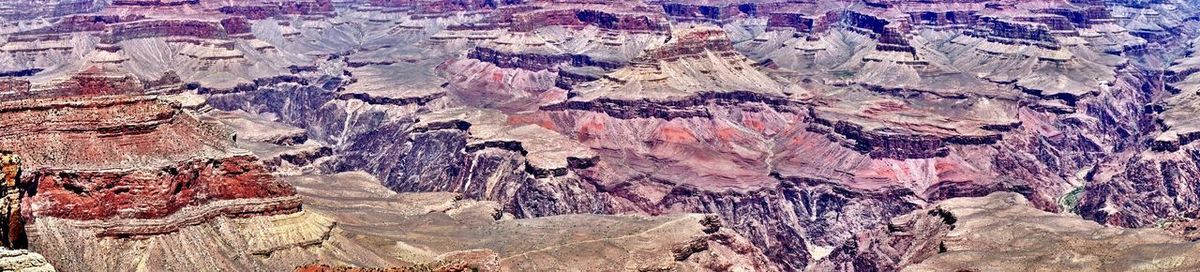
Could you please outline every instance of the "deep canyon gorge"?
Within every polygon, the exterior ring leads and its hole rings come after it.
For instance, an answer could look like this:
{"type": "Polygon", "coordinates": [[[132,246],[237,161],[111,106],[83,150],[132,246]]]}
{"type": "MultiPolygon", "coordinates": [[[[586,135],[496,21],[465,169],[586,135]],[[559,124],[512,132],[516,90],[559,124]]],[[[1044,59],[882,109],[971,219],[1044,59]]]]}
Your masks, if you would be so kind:
{"type": "Polygon", "coordinates": [[[1081,271],[1196,271],[1200,263],[1200,179],[1200,2],[1179,0],[91,0],[0,0],[0,155],[4,155],[4,241],[0,269],[24,271],[1081,271]]]}

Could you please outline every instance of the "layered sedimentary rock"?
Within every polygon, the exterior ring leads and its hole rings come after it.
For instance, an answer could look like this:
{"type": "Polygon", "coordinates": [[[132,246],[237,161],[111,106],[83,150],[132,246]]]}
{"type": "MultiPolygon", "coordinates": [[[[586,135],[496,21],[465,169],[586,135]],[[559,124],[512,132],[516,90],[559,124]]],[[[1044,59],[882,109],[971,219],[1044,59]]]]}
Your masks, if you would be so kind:
{"type": "MultiPolygon", "coordinates": [[[[502,212],[496,203],[460,199],[461,195],[450,193],[395,193],[382,186],[368,174],[351,172],[324,177],[302,176],[288,178],[305,198],[310,209],[335,215],[346,236],[365,244],[390,244],[384,247],[373,248],[379,255],[399,255],[400,262],[392,266],[421,268],[460,267],[484,271],[523,271],[580,267],[603,270],[772,270],[765,257],[746,240],[723,227],[720,220],[711,215],[689,214],[655,217],[588,215],[568,215],[526,219],[513,219],[502,212]]],[[[316,271],[331,271],[312,267],[316,271]]]]}
{"type": "MultiPolygon", "coordinates": [[[[270,225],[280,220],[260,219],[274,215],[299,218],[297,224],[312,224],[300,210],[300,201],[292,187],[275,178],[250,154],[233,148],[228,130],[200,121],[174,103],[143,96],[94,96],[87,97],[27,99],[5,102],[3,146],[23,156],[23,178],[38,186],[29,200],[31,222],[28,227],[32,249],[50,254],[50,261],[70,270],[129,269],[139,265],[171,270],[203,267],[210,264],[178,261],[201,255],[177,255],[151,252],[163,239],[179,243],[206,241],[219,245],[223,239],[195,232],[217,222],[252,221],[270,225]],[[73,260],[101,252],[112,254],[105,262],[78,262],[73,260]],[[117,244],[152,246],[137,253],[110,250],[117,244]],[[127,254],[139,255],[145,258],[126,259],[127,254]],[[140,242],[128,241],[128,237],[142,237],[140,242]]],[[[226,263],[219,266],[231,269],[261,267],[252,263],[226,263]]],[[[276,242],[285,244],[294,237],[280,237],[276,242]]],[[[194,254],[207,254],[198,249],[194,254]]]]}
{"type": "MultiPolygon", "coordinates": [[[[285,1],[281,3],[212,1],[115,1],[108,7],[84,8],[64,14],[0,26],[0,95],[24,98],[87,80],[104,79],[95,94],[138,92],[188,96],[182,108],[199,110],[199,120],[222,123],[234,129],[220,149],[243,148],[263,161],[265,170],[289,176],[362,170],[395,192],[457,192],[464,198],[495,201],[494,206],[517,217],[556,217],[577,213],[657,214],[714,213],[784,270],[800,270],[820,260],[873,259],[873,268],[898,269],[927,256],[928,243],[904,259],[844,247],[897,216],[948,199],[1012,190],[1040,210],[1081,213],[1087,219],[1123,226],[1167,225],[1186,236],[1195,208],[1191,111],[1193,63],[1182,46],[1194,34],[1196,9],[1174,2],[1083,1],[1065,2],[994,1],[606,1],[285,1]],[[79,80],[61,80],[95,67],[104,73],[79,80]]],[[[454,250],[494,249],[462,253],[479,269],[503,264],[504,249],[468,246],[427,253],[409,261],[322,259],[329,267],[453,267],[454,250]]],[[[282,268],[288,261],[266,261],[232,268],[282,268]]],[[[320,233],[340,231],[323,223],[307,224],[320,233]]],[[[210,220],[193,228],[226,228],[210,220]]],[[[197,218],[185,204],[176,213],[197,218]]],[[[240,222],[261,217],[214,219],[240,222]]],[[[972,267],[946,260],[947,267],[972,267]]]]}
{"type": "Polygon", "coordinates": [[[279,174],[297,174],[305,172],[311,172],[313,167],[325,160],[332,154],[332,149],[324,143],[309,139],[303,129],[275,122],[270,116],[256,116],[240,111],[229,112],[219,111],[212,111],[205,114],[202,119],[211,118],[229,127],[234,133],[235,146],[249,151],[262,160],[264,165],[272,172],[279,174]]]}
{"type": "Polygon", "coordinates": [[[994,193],[985,197],[963,198],[948,200],[937,204],[932,208],[920,210],[893,219],[883,227],[871,232],[860,234],[857,239],[837,249],[827,258],[811,268],[817,271],[896,271],[994,270],[1011,271],[1035,270],[1132,271],[1140,270],[1179,271],[1194,270],[1200,264],[1188,257],[1200,249],[1200,245],[1185,240],[1160,229],[1125,229],[1105,226],[1070,215],[1048,213],[1034,208],[1022,196],[1012,193],[994,193]]]}
{"type": "Polygon", "coordinates": [[[1152,116],[1154,131],[1145,137],[1146,146],[1136,153],[1130,152],[1094,168],[1087,176],[1087,183],[1081,190],[1077,211],[1086,218],[1114,225],[1129,227],[1142,227],[1159,225],[1168,222],[1187,225],[1199,216],[1195,211],[1195,174],[1198,170],[1195,163],[1200,158],[1200,154],[1193,143],[1197,136],[1194,114],[1197,104],[1197,88],[1194,75],[1195,55],[1186,56],[1164,71],[1169,78],[1163,98],[1155,103],[1146,105],[1145,110],[1152,116]]]}
{"type": "Polygon", "coordinates": [[[45,272],[56,271],[54,267],[40,254],[26,250],[22,250],[0,249],[0,268],[6,270],[24,272],[45,272]]]}
{"type": "MultiPolygon", "coordinates": [[[[982,2],[943,9],[931,4],[907,3],[903,14],[866,10],[836,13],[837,3],[761,5],[779,10],[771,14],[743,12],[720,19],[724,26],[680,24],[669,35],[612,32],[618,40],[650,38],[626,61],[602,64],[572,57],[571,36],[590,37],[597,27],[565,28],[553,26],[513,32],[498,24],[465,23],[463,27],[410,27],[423,21],[402,21],[403,31],[415,46],[365,47],[377,51],[351,55],[344,89],[285,86],[265,88],[241,95],[224,95],[212,101],[218,108],[273,113],[283,122],[304,126],[310,135],[335,146],[329,170],[366,170],[397,191],[456,191],[473,198],[494,199],[517,216],[541,216],[581,212],[624,213],[716,212],[737,223],[734,228],[767,249],[801,248],[805,251],[767,250],[785,268],[796,269],[879,221],[941,199],[1006,190],[1022,192],[1041,208],[1059,210],[1057,199],[1081,184],[1077,177],[1107,152],[1130,149],[1136,141],[1125,137],[1144,130],[1140,107],[1153,98],[1141,92],[1151,78],[1125,66],[1125,60],[1105,53],[1115,47],[1134,50],[1138,41],[1113,20],[1090,13],[1065,26],[1056,19],[1033,19],[992,10],[982,2]],[[542,175],[527,139],[473,126],[481,124],[495,128],[502,116],[507,128],[535,125],[566,137],[562,146],[585,145],[597,159],[542,175]],[[426,41],[439,46],[430,55],[451,60],[436,66],[438,81],[421,81],[420,67],[435,67],[413,53],[426,41]],[[1091,48],[1065,33],[1070,27],[1086,33],[1088,39],[1109,47],[1091,48]],[[493,121],[470,117],[475,112],[491,112],[493,121]],[[385,55],[396,56],[405,62],[380,62],[385,55]],[[444,53],[462,49],[465,59],[444,53]]],[[[1020,5],[1019,10],[1038,10],[1042,7],[1020,5]]]]}
{"type": "MultiPolygon", "coordinates": [[[[6,135],[1,138],[7,148],[23,156],[26,178],[37,182],[39,192],[33,201],[34,215],[80,220],[119,218],[145,219],[163,217],[188,206],[201,206],[212,201],[252,198],[286,198],[293,194],[291,189],[271,177],[253,157],[230,151],[231,145],[228,132],[200,122],[171,103],[148,97],[118,97],[89,97],[22,100],[4,103],[6,135]]],[[[261,207],[264,213],[297,211],[299,203],[293,200],[261,207]]]]}
{"type": "Polygon", "coordinates": [[[81,13],[94,12],[106,6],[106,1],[84,0],[50,0],[48,1],[15,1],[3,3],[0,7],[0,16],[8,20],[29,20],[38,19],[44,16],[60,16],[81,13]]]}
{"type": "Polygon", "coordinates": [[[503,8],[477,22],[447,27],[447,31],[435,34],[434,38],[442,40],[464,35],[454,34],[468,32],[487,35],[478,44],[469,50],[465,59],[458,59],[439,68],[452,79],[448,89],[461,93],[485,93],[491,96],[505,99],[497,102],[527,107],[532,103],[540,103],[560,98],[564,89],[569,89],[578,83],[598,78],[608,71],[624,66],[642,53],[644,49],[663,43],[670,31],[667,20],[659,11],[659,7],[636,1],[620,1],[601,3],[585,1],[534,1],[526,4],[503,8]]]}
{"type": "Polygon", "coordinates": [[[134,75],[144,81],[159,79],[166,71],[182,83],[204,84],[207,88],[224,90],[255,84],[258,80],[286,75],[289,66],[303,64],[305,57],[280,54],[272,44],[257,39],[254,24],[262,19],[292,17],[313,20],[331,15],[333,7],[329,1],[302,1],[117,1],[110,4],[97,4],[96,11],[85,14],[64,14],[44,17],[45,24],[15,26],[0,48],[0,70],[8,71],[10,67],[28,67],[38,69],[29,79],[38,83],[64,78],[98,66],[134,75]]]}

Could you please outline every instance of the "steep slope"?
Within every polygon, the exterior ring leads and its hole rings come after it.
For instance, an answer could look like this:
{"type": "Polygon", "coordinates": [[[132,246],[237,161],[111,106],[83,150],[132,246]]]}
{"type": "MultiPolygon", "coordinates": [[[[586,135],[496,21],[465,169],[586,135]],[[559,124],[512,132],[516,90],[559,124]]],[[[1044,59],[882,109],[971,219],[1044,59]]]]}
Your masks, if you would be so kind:
{"type": "Polygon", "coordinates": [[[835,250],[831,257],[816,264],[812,270],[863,271],[896,270],[905,271],[937,271],[988,270],[1011,271],[1044,270],[1105,271],[1193,271],[1200,263],[1187,257],[1200,249],[1199,245],[1172,235],[1161,229],[1125,229],[1105,226],[1070,215],[1054,214],[1038,210],[1021,196],[1013,193],[994,193],[985,197],[959,198],[938,203],[932,208],[921,210],[892,219],[886,226],[872,232],[860,234],[857,240],[835,250]]]}
{"type": "MultiPolygon", "coordinates": [[[[126,129],[119,121],[102,124],[97,134],[141,135],[127,130],[135,127],[174,128],[173,122],[217,122],[237,129],[208,136],[191,136],[199,132],[171,132],[212,143],[160,141],[107,147],[117,150],[144,144],[162,150],[129,158],[105,157],[87,146],[69,146],[81,156],[41,159],[81,168],[177,165],[178,169],[205,168],[187,162],[192,154],[239,158],[248,174],[274,187],[261,171],[288,176],[329,175],[362,170],[384,187],[400,193],[455,192],[528,221],[566,228],[567,221],[600,220],[570,214],[680,215],[682,213],[717,213],[726,227],[740,234],[781,270],[801,270],[824,262],[876,258],[860,270],[896,270],[926,255],[899,257],[846,248],[891,218],[959,197],[978,197],[1001,191],[1017,192],[1035,208],[1050,212],[1079,212],[1085,219],[1126,227],[1169,226],[1178,234],[1195,237],[1194,66],[1185,44],[1197,34],[1195,6],[1180,1],[774,1],[774,0],[667,1],[114,1],[104,6],[52,0],[61,14],[37,15],[18,24],[0,25],[0,98],[53,100],[68,95],[163,94],[184,104],[135,103],[134,124],[126,129]]],[[[330,268],[439,266],[438,255],[484,248],[495,253],[496,267],[514,267],[499,260],[521,250],[481,243],[424,253],[408,262],[358,253],[359,248],[320,256],[330,268]]],[[[116,208],[74,207],[58,217],[102,211],[104,217],[144,219],[194,210],[227,200],[203,188],[153,205],[116,208]]],[[[220,222],[293,220],[314,223],[314,233],[354,232],[323,221],[362,221],[334,211],[330,217],[287,209],[263,218],[218,216],[197,228],[225,228],[220,222]]],[[[631,258],[637,246],[616,250],[602,259],[648,266],[692,267],[689,263],[631,258]]],[[[49,195],[121,190],[46,179],[49,195]]],[[[297,255],[270,253],[260,264],[270,268],[285,267],[297,255]]],[[[976,256],[936,263],[958,268],[990,261],[976,256]]],[[[224,198],[247,199],[280,193],[240,191],[224,198]]],[[[460,256],[475,261],[492,259],[490,252],[460,256]]],[[[536,261],[553,262],[562,256],[536,256],[536,261]]],[[[672,246],[676,240],[642,246],[672,246]]]]}
{"type": "Polygon", "coordinates": [[[380,185],[373,177],[361,172],[348,172],[325,177],[303,176],[288,178],[299,190],[312,210],[334,215],[345,232],[340,234],[364,244],[390,245],[372,249],[382,256],[389,252],[398,252],[403,264],[428,264],[444,261],[451,256],[469,254],[483,254],[485,262],[467,262],[471,267],[481,267],[485,270],[514,271],[544,270],[568,267],[607,270],[771,270],[767,260],[743,238],[722,227],[716,217],[694,214],[655,217],[588,215],[569,215],[513,220],[510,215],[502,213],[496,203],[463,200],[460,195],[449,193],[395,193],[380,185]]]}

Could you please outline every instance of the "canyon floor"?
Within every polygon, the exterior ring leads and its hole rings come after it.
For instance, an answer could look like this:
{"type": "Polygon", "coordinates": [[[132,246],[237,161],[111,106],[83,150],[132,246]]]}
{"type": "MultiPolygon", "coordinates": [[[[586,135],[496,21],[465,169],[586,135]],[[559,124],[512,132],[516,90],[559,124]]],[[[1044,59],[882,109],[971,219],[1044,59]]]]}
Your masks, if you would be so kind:
{"type": "Polygon", "coordinates": [[[0,153],[3,157],[0,269],[26,271],[1196,271],[1200,249],[1200,87],[1200,3],[1187,0],[853,0],[244,0],[0,0],[0,153]]]}

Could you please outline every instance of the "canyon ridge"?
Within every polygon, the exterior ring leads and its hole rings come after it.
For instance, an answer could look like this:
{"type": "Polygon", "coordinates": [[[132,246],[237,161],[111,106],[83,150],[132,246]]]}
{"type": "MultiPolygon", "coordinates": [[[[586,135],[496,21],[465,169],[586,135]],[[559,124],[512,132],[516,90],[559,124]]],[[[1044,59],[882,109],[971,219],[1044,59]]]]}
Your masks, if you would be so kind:
{"type": "Polygon", "coordinates": [[[1200,2],[1189,0],[39,0],[0,0],[0,237],[0,269],[18,271],[1198,271],[1200,267],[1200,114],[1200,2]]]}

